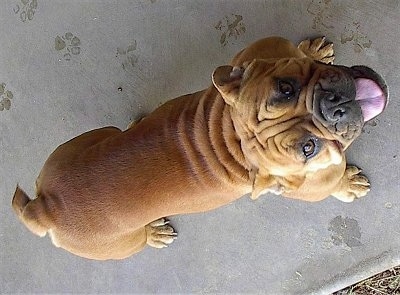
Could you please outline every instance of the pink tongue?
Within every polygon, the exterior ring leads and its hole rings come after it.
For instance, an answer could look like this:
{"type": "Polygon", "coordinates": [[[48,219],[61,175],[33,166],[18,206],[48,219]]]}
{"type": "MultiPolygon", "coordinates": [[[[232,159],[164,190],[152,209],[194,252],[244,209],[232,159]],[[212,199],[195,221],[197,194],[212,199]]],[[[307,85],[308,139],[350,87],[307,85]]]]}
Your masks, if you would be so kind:
{"type": "Polygon", "coordinates": [[[362,113],[364,118],[364,122],[368,121],[376,116],[382,112],[385,106],[386,102],[386,98],[383,92],[379,86],[372,80],[364,78],[358,78],[355,80],[356,88],[356,98],[355,98],[358,102],[362,110],[362,113]]]}

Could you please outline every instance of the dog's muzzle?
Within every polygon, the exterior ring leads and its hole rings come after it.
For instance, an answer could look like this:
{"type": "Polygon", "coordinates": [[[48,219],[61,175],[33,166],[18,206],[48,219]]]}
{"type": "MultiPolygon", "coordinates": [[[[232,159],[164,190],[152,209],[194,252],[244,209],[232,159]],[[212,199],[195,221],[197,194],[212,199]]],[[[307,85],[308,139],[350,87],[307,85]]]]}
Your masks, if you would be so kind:
{"type": "Polygon", "coordinates": [[[351,140],[360,134],[364,123],[382,111],[386,104],[388,94],[386,85],[381,77],[372,70],[366,67],[358,66],[350,68],[339,66],[328,66],[320,72],[319,77],[314,87],[313,108],[313,114],[322,125],[331,133],[336,135],[341,142],[345,143],[351,140]]]}
{"type": "Polygon", "coordinates": [[[356,92],[355,84],[353,79],[341,71],[332,70],[328,69],[321,73],[320,78],[314,88],[314,114],[319,121],[332,133],[344,138],[345,140],[349,140],[359,132],[363,124],[363,118],[361,108],[355,100],[356,92]]]}

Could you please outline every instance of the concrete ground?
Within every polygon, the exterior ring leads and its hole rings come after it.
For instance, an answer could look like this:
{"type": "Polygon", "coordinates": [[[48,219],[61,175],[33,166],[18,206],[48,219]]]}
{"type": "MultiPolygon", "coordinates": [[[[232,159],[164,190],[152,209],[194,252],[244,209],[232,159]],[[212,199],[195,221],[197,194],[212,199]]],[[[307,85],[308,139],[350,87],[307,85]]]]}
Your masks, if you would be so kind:
{"type": "Polygon", "coordinates": [[[232,0],[172,1],[161,0],[119,1],[2,0],[0,12],[0,91],[0,142],[1,183],[0,190],[0,293],[233,293],[296,294],[327,294],[368,276],[400,263],[399,136],[399,101],[396,96],[400,93],[399,24],[400,5],[398,0],[374,1],[287,0],[251,1],[232,0]],[[236,52],[256,39],[277,34],[296,42],[304,38],[324,35],[336,45],[336,63],[345,65],[366,64],[384,76],[390,88],[391,100],[385,113],[365,127],[365,131],[349,150],[349,161],[362,167],[373,185],[368,196],[348,205],[332,198],[313,204],[267,195],[254,202],[247,197],[213,212],[170,218],[180,237],[167,249],[159,250],[148,248],[136,256],[120,261],[99,262],[82,259],[52,246],[49,239],[34,236],[17,219],[9,206],[17,182],[32,196],[35,178],[49,153],[61,143],[80,133],[100,126],[113,125],[123,128],[131,121],[171,98],[205,88],[211,83],[210,76],[216,66],[227,63],[236,52]]]}

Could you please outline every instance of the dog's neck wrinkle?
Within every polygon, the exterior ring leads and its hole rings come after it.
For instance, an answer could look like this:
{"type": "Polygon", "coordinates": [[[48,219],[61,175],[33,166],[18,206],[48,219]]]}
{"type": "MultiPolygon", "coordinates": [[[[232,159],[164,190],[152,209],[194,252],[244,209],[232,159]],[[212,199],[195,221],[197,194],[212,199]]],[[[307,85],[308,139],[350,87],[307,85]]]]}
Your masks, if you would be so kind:
{"type": "Polygon", "coordinates": [[[229,107],[213,86],[202,93],[197,102],[189,103],[181,113],[177,125],[179,136],[180,146],[188,159],[188,164],[191,170],[195,175],[200,184],[208,185],[212,183],[221,188],[226,187],[232,188],[232,185],[245,187],[250,184],[245,158],[240,148],[240,142],[236,134],[230,115],[229,107]]]}
{"type": "Polygon", "coordinates": [[[221,161],[226,167],[225,167],[232,175],[236,177],[236,181],[249,182],[249,174],[250,166],[247,162],[241,148],[240,139],[235,129],[231,116],[231,107],[225,103],[221,96],[218,96],[214,101],[210,113],[210,117],[208,120],[209,132],[210,140],[213,145],[213,150],[221,161]],[[221,146],[224,148],[215,148],[221,146]]]}

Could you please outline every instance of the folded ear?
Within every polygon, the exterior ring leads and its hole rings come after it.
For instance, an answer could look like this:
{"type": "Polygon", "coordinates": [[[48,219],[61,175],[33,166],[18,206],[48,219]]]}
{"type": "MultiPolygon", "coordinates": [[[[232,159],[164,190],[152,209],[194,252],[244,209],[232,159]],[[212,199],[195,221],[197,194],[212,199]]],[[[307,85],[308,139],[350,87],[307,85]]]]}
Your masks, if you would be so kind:
{"type": "Polygon", "coordinates": [[[253,185],[252,193],[251,193],[250,197],[252,200],[256,200],[260,195],[270,192],[279,195],[283,192],[283,187],[278,184],[280,183],[277,182],[275,177],[269,175],[265,176],[261,176],[257,173],[254,180],[253,185]]]}
{"type": "Polygon", "coordinates": [[[250,198],[254,200],[258,198],[261,195],[267,193],[272,193],[277,195],[281,195],[285,193],[289,193],[296,190],[303,184],[305,180],[305,176],[292,176],[284,177],[269,175],[262,175],[257,172],[254,176],[252,194],[251,192],[250,198]]]}
{"type": "Polygon", "coordinates": [[[220,93],[227,104],[233,105],[238,97],[243,76],[244,71],[244,67],[234,67],[227,65],[218,67],[213,73],[212,80],[214,85],[220,93]]]}

